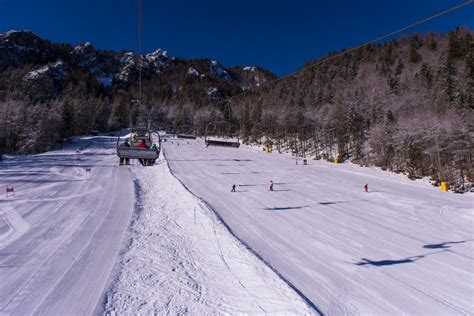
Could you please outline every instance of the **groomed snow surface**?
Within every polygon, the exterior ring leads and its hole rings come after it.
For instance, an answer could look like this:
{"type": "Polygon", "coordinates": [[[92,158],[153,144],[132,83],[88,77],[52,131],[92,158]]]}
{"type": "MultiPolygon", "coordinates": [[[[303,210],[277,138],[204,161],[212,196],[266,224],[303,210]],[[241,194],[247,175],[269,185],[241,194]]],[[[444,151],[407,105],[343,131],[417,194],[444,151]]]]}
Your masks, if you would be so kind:
{"type": "Polygon", "coordinates": [[[184,141],[164,148],[168,163],[176,176],[197,196],[205,200],[223,219],[236,235],[309,299],[317,307],[316,312],[334,315],[474,315],[474,235],[473,231],[474,205],[473,196],[444,193],[424,182],[407,180],[404,176],[349,164],[336,165],[320,161],[309,160],[306,166],[288,156],[245,149],[206,147],[201,143],[184,141]],[[369,183],[369,193],[362,192],[365,183],[369,183]],[[232,184],[238,184],[236,193],[230,192],[232,184]],[[274,181],[274,191],[269,191],[269,181],[274,181]]]}
{"type": "Polygon", "coordinates": [[[77,140],[66,149],[35,156],[10,158],[0,164],[0,184],[15,186],[16,198],[0,196],[0,314],[139,314],[231,314],[426,315],[473,315],[474,309],[473,196],[441,192],[425,183],[407,180],[403,176],[347,164],[336,165],[310,160],[306,166],[285,155],[269,154],[246,148],[206,148],[201,140],[171,141],[164,143],[165,160],[160,159],[155,166],[146,168],[139,165],[118,167],[112,137],[94,137],[77,140]],[[268,191],[270,179],[274,181],[274,192],[268,191]],[[369,194],[362,191],[364,183],[369,183],[369,194]],[[237,193],[230,192],[232,184],[237,184],[237,193]]]}
{"type": "Polygon", "coordinates": [[[19,315],[43,314],[54,315],[85,315],[94,313],[101,300],[123,241],[133,209],[133,188],[129,170],[116,167],[116,159],[113,155],[111,139],[105,138],[79,139],[67,149],[34,156],[12,158],[0,163],[0,181],[3,192],[0,198],[0,314],[19,315]],[[15,188],[15,198],[5,196],[5,185],[15,188]],[[76,153],[81,146],[81,151],[76,153]]]}
{"type": "Polygon", "coordinates": [[[159,165],[149,168],[134,168],[136,178],[141,180],[136,182],[137,202],[129,240],[119,266],[120,273],[106,299],[105,312],[112,314],[175,315],[180,314],[205,315],[218,313],[227,314],[312,314],[311,310],[291,288],[232,236],[207,207],[184,188],[171,174],[165,162],[161,161],[159,165]]]}

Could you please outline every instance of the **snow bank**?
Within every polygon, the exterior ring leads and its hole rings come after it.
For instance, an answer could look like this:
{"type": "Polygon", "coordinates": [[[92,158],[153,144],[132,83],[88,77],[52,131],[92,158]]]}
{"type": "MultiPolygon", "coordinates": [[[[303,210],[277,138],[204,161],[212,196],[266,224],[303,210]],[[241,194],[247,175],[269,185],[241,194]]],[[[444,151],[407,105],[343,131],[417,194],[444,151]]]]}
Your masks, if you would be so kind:
{"type": "Polygon", "coordinates": [[[107,293],[105,312],[113,314],[191,314],[195,315],[216,314],[237,314],[274,313],[303,315],[314,313],[298,295],[271,270],[234,238],[208,208],[204,204],[185,189],[171,174],[166,163],[162,162],[151,168],[135,168],[137,202],[135,209],[135,218],[130,228],[128,245],[121,258],[119,275],[111,290],[107,293]]]}

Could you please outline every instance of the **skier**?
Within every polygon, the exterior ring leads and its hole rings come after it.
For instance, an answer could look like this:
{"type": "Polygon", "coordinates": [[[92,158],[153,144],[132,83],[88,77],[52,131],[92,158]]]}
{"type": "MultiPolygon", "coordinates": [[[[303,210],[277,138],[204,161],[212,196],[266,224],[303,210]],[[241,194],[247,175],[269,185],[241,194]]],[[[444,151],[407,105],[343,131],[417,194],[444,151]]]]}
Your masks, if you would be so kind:
{"type": "Polygon", "coordinates": [[[367,192],[368,192],[368,184],[367,182],[364,186],[364,191],[367,192]]]}
{"type": "Polygon", "coordinates": [[[270,187],[269,190],[272,191],[273,191],[273,182],[271,179],[270,183],[270,187]]]}
{"type": "Polygon", "coordinates": [[[137,137],[138,136],[134,133],[132,133],[132,136],[130,140],[131,145],[135,145],[138,140],[137,137]]]}
{"type": "MultiPolygon", "coordinates": [[[[125,161],[125,165],[129,165],[130,164],[129,162],[129,158],[124,158],[120,157],[120,165],[123,165],[125,161]]],[[[125,147],[130,147],[130,143],[129,145],[128,141],[123,142],[120,146],[125,147]]]]}
{"type": "Polygon", "coordinates": [[[136,146],[139,148],[143,148],[148,149],[149,147],[145,142],[144,140],[140,140],[139,144],[136,146]]]}
{"type": "MultiPolygon", "coordinates": [[[[144,149],[148,149],[149,147],[145,142],[143,139],[141,140],[140,140],[137,146],[137,148],[144,149]]],[[[139,159],[138,159],[142,166],[148,166],[149,164],[148,159],[145,159],[141,158],[139,159]]]]}
{"type": "MultiPolygon", "coordinates": [[[[150,147],[150,148],[154,150],[158,150],[158,146],[157,145],[153,143],[150,147]]],[[[147,162],[149,162],[149,165],[154,165],[154,164],[156,160],[157,159],[151,159],[147,162]]]]}
{"type": "Polygon", "coordinates": [[[231,192],[236,192],[236,185],[234,184],[233,183],[231,192]]]}

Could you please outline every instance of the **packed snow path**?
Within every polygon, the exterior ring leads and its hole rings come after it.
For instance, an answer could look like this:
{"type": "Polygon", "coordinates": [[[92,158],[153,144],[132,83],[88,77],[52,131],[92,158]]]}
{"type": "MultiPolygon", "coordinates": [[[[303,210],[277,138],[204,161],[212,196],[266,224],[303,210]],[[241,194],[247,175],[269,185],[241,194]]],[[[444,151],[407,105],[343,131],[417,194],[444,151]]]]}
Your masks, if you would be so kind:
{"type": "Polygon", "coordinates": [[[337,165],[309,160],[309,165],[296,165],[294,159],[285,155],[271,154],[245,149],[206,147],[202,142],[176,141],[165,145],[165,153],[172,171],[191,191],[204,200],[220,215],[236,236],[252,249],[310,300],[321,313],[340,315],[422,314],[427,315],[474,315],[474,243],[473,222],[474,214],[473,196],[444,193],[424,182],[407,180],[404,176],[348,164],[337,165]],[[369,193],[363,192],[364,183],[369,183],[369,193]],[[230,192],[232,184],[237,184],[237,193],[230,192]],[[274,191],[269,191],[269,181],[274,181],[274,191]]]}
{"type": "Polygon", "coordinates": [[[105,314],[120,315],[140,314],[145,315],[245,315],[266,314],[311,315],[315,312],[286,284],[270,269],[233,237],[205,204],[188,192],[177,179],[172,176],[165,161],[160,161],[154,167],[132,167],[136,189],[136,205],[126,244],[118,266],[118,275],[106,297],[105,314]]]}
{"type": "Polygon", "coordinates": [[[28,315],[32,314],[79,315],[92,314],[100,304],[112,270],[117,259],[133,208],[133,190],[130,169],[117,168],[117,160],[114,154],[112,139],[103,137],[78,140],[67,149],[28,157],[18,157],[6,160],[0,164],[0,182],[4,191],[5,185],[14,186],[16,198],[6,198],[3,191],[0,197],[0,314],[28,315]],[[78,147],[85,147],[80,153],[75,153],[78,147]]]}
{"type": "Polygon", "coordinates": [[[4,190],[6,185],[15,187],[15,197],[0,196],[0,314],[17,315],[43,314],[52,315],[88,315],[97,313],[124,314],[262,314],[287,314],[308,315],[314,312],[291,287],[232,236],[206,205],[186,190],[181,183],[172,176],[166,163],[160,160],[155,166],[144,168],[134,161],[132,166],[119,167],[114,147],[114,139],[106,137],[94,137],[76,140],[65,149],[34,156],[9,158],[0,164],[0,182],[4,190]]]}

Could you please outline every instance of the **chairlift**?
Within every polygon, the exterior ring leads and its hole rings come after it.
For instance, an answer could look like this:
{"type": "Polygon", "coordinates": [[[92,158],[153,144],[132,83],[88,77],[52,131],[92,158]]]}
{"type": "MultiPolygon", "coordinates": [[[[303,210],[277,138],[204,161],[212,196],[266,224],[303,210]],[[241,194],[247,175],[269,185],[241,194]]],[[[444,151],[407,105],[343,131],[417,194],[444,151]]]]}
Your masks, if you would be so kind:
{"type": "Polygon", "coordinates": [[[154,164],[154,163],[159,156],[161,151],[161,139],[160,135],[157,131],[141,128],[137,128],[133,129],[127,129],[128,134],[124,139],[119,132],[116,145],[117,152],[117,156],[122,159],[139,159],[143,165],[149,166],[154,164]],[[138,147],[141,142],[144,142],[147,148],[138,147]],[[123,143],[122,140],[126,140],[123,143]]]}
{"type": "Polygon", "coordinates": [[[206,147],[211,146],[217,146],[238,148],[240,145],[239,137],[240,131],[236,126],[231,124],[227,122],[216,122],[207,124],[205,131],[205,141],[206,147]]]}
{"type": "Polygon", "coordinates": [[[177,138],[186,139],[196,139],[196,136],[193,127],[190,125],[180,125],[182,126],[177,126],[176,131],[176,136],[177,138]]]}

